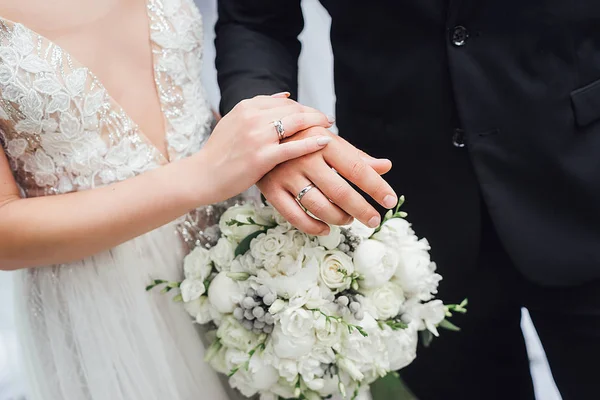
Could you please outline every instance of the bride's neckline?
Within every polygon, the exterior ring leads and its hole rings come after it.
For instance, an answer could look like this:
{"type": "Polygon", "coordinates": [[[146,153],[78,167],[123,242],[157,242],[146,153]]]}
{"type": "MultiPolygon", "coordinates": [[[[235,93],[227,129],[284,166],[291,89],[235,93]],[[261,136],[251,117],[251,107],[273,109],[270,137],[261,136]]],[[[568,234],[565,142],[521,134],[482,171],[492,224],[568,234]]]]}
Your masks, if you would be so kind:
{"type": "Polygon", "coordinates": [[[145,13],[147,24],[147,38],[149,42],[150,58],[152,69],[154,85],[154,91],[158,99],[161,109],[160,109],[163,124],[162,143],[168,154],[164,153],[159,146],[150,139],[143,131],[140,126],[111,94],[106,87],[100,78],[96,75],[92,69],[81,62],[68,50],[58,44],[53,40],[21,23],[4,17],[0,15],[0,20],[11,27],[20,26],[47,43],[59,49],[72,60],[73,64],[77,65],[78,68],[84,68],[93,77],[95,81],[101,85],[110,101],[116,108],[120,109],[123,113],[135,126],[141,139],[148,143],[157,153],[160,157],[163,163],[169,163],[172,159],[169,149],[167,133],[167,122],[164,110],[164,105],[159,92],[158,82],[156,74],[156,66],[158,61],[153,50],[153,42],[151,36],[152,31],[151,26],[150,7],[152,0],[145,0],[145,13]]]}

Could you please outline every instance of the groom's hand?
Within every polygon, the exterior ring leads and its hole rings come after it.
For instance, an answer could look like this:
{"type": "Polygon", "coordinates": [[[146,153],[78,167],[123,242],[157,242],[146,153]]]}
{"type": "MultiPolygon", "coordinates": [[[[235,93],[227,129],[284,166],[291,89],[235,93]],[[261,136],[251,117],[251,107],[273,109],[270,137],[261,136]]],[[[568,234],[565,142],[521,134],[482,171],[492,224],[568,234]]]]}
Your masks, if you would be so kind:
{"type": "Polygon", "coordinates": [[[302,205],[320,220],[335,225],[344,225],[350,223],[354,217],[368,226],[375,227],[380,224],[380,215],[344,178],[354,184],[386,208],[393,208],[397,202],[397,197],[394,191],[380,175],[391,170],[391,161],[372,158],[342,139],[323,128],[316,127],[297,134],[287,140],[297,140],[311,136],[328,134],[334,139],[324,150],[288,161],[278,166],[262,178],[257,185],[267,199],[292,225],[309,234],[318,235],[328,234],[329,229],[327,225],[309,216],[297,203],[295,198],[300,191],[312,183],[315,187],[307,192],[302,199],[302,205]]]}

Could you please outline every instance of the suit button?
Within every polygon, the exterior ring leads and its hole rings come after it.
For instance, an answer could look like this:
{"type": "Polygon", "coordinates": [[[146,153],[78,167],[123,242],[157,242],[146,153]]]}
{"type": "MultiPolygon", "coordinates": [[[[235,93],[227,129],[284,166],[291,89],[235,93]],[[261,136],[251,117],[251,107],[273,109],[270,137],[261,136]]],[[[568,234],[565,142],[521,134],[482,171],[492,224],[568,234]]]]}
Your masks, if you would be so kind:
{"type": "Polygon", "coordinates": [[[460,129],[455,129],[454,132],[452,140],[453,145],[458,148],[462,148],[465,147],[465,134],[464,130],[460,129]]]}
{"type": "Polygon", "coordinates": [[[457,26],[452,30],[451,35],[451,40],[452,44],[456,47],[461,47],[465,45],[469,36],[469,34],[467,30],[464,26],[457,26]]]}

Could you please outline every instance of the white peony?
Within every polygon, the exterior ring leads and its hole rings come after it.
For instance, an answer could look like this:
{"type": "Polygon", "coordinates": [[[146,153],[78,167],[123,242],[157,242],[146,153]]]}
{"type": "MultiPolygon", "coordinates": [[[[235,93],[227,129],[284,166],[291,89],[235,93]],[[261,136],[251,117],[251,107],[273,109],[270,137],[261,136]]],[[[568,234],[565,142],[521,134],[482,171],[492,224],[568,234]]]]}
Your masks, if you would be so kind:
{"type": "Polygon", "coordinates": [[[392,330],[391,328],[386,326],[384,329],[383,339],[387,349],[389,364],[389,369],[393,371],[399,370],[409,365],[416,357],[418,338],[418,332],[414,325],[409,325],[409,327],[405,329],[392,330]]]}
{"type": "Polygon", "coordinates": [[[184,309],[195,319],[198,324],[205,324],[211,321],[213,312],[212,312],[210,303],[207,296],[201,296],[197,299],[189,302],[183,302],[184,309]]]}
{"type": "Polygon", "coordinates": [[[226,314],[232,313],[236,306],[244,296],[244,294],[239,284],[235,281],[227,276],[227,272],[220,272],[211,282],[208,292],[208,296],[211,304],[219,313],[226,314]]]}
{"type": "Polygon", "coordinates": [[[410,300],[406,305],[405,311],[402,316],[402,320],[406,323],[415,324],[417,330],[422,330],[427,329],[436,336],[440,336],[437,330],[437,325],[441,323],[445,318],[445,306],[441,300],[434,300],[427,303],[421,303],[415,300],[410,300]]]}
{"type": "Polygon", "coordinates": [[[442,278],[439,274],[435,273],[436,268],[436,264],[430,260],[429,249],[429,243],[424,239],[413,242],[411,246],[405,245],[399,249],[398,253],[399,257],[398,266],[396,270],[395,275],[403,289],[408,296],[416,296],[423,301],[427,301],[433,298],[433,295],[437,293],[438,284],[442,278]]]}
{"type": "Polygon", "coordinates": [[[266,362],[264,357],[260,354],[254,354],[250,360],[248,369],[252,382],[252,386],[259,391],[264,391],[268,390],[279,381],[279,375],[277,370],[266,362]]]}
{"type": "Polygon", "coordinates": [[[219,226],[222,234],[235,242],[240,242],[251,234],[263,229],[261,226],[250,224],[249,218],[255,222],[262,225],[268,223],[256,213],[255,207],[251,204],[244,204],[246,205],[235,206],[230,208],[224,212],[220,219],[219,226]],[[242,224],[241,227],[235,224],[231,225],[234,220],[242,224]]]}
{"type": "Polygon", "coordinates": [[[333,249],[332,251],[320,252],[319,263],[319,269],[321,281],[329,288],[334,291],[341,291],[350,288],[351,282],[351,276],[354,272],[354,265],[352,259],[344,253],[333,249]]]}
{"type": "Polygon", "coordinates": [[[417,240],[415,233],[412,229],[410,224],[407,220],[400,218],[393,218],[386,221],[382,226],[379,232],[373,235],[372,239],[380,241],[390,246],[401,246],[404,242],[409,241],[409,242],[417,240]]]}
{"type": "Polygon", "coordinates": [[[375,230],[375,228],[371,228],[365,225],[359,221],[355,219],[350,225],[344,226],[344,228],[350,229],[352,233],[353,233],[363,239],[369,239],[373,234],[375,230]]]}
{"type": "Polygon", "coordinates": [[[282,325],[277,325],[271,335],[271,339],[275,355],[281,358],[295,359],[309,353],[314,345],[316,340],[314,329],[311,328],[307,331],[303,331],[303,325],[309,326],[310,322],[302,321],[303,317],[299,317],[298,321],[291,321],[287,323],[285,331],[282,325]]]}
{"type": "Polygon", "coordinates": [[[398,256],[394,250],[383,243],[375,240],[364,240],[356,249],[353,256],[355,269],[361,276],[360,285],[365,288],[372,288],[380,286],[389,281],[396,271],[399,260],[398,256]]]}
{"type": "Polygon", "coordinates": [[[186,279],[198,280],[203,281],[210,275],[212,268],[210,254],[209,250],[202,247],[198,246],[184,258],[184,272],[186,279]]]}
{"type": "Polygon", "coordinates": [[[298,365],[295,360],[287,359],[279,359],[277,365],[280,376],[286,380],[291,383],[297,379],[298,371],[298,365]]]}
{"type": "Polygon", "coordinates": [[[343,236],[340,227],[332,225],[330,227],[330,231],[329,235],[325,236],[319,236],[318,241],[320,245],[328,250],[332,250],[338,247],[342,240],[343,236]]]}
{"type": "Polygon", "coordinates": [[[232,262],[235,256],[235,249],[233,244],[229,240],[222,236],[218,241],[216,245],[210,249],[210,257],[218,271],[229,270],[232,262]]]}
{"type": "Polygon", "coordinates": [[[398,315],[405,300],[402,289],[399,285],[392,281],[390,281],[380,287],[366,290],[363,294],[365,297],[366,304],[368,309],[373,311],[373,317],[379,320],[384,320],[392,318],[398,315]]]}
{"type": "Polygon", "coordinates": [[[217,336],[226,347],[237,349],[244,352],[249,352],[252,348],[256,346],[258,338],[257,335],[246,329],[232,316],[225,316],[223,319],[217,331],[217,336]]]}
{"type": "Polygon", "coordinates": [[[289,258],[290,264],[279,264],[278,271],[286,273],[284,274],[275,276],[265,270],[258,270],[257,282],[265,285],[276,292],[278,296],[287,299],[304,294],[318,284],[319,270],[319,264],[316,258],[311,256],[306,258],[302,255],[297,259],[293,260],[289,258]]]}
{"type": "Polygon", "coordinates": [[[203,281],[199,280],[186,279],[181,283],[180,288],[182,298],[185,303],[190,302],[196,300],[205,293],[206,289],[203,281]]]}
{"type": "Polygon", "coordinates": [[[250,252],[255,259],[263,262],[268,261],[273,262],[273,260],[277,260],[279,255],[285,248],[289,247],[290,238],[284,234],[277,232],[274,230],[270,230],[266,233],[260,234],[257,238],[253,239],[250,245],[250,252]]]}

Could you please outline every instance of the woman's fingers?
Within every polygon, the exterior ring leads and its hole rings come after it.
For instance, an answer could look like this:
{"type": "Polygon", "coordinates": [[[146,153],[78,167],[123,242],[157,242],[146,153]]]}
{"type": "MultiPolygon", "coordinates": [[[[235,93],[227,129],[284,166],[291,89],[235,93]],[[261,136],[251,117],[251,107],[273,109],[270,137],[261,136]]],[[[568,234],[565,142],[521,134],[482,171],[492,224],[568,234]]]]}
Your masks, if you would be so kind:
{"type": "Polygon", "coordinates": [[[285,116],[286,117],[281,118],[282,125],[284,129],[284,133],[283,138],[286,138],[306,129],[316,126],[321,126],[325,128],[331,127],[334,122],[333,118],[329,117],[322,113],[318,112],[308,112],[304,113],[297,113],[285,116]]]}

